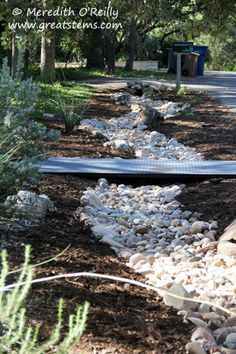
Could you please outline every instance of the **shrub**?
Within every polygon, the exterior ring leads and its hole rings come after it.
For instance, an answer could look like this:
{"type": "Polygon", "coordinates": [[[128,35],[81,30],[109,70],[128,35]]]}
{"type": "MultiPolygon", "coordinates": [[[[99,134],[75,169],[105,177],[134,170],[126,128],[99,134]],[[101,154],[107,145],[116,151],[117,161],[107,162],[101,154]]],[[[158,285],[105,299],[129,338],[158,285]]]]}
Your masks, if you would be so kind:
{"type": "Polygon", "coordinates": [[[40,90],[39,85],[30,78],[23,80],[21,72],[22,64],[22,55],[20,55],[15,78],[11,77],[6,58],[0,70],[0,153],[0,170],[1,174],[0,181],[0,190],[6,191],[10,188],[17,187],[25,180],[31,177],[35,179],[36,174],[36,169],[32,168],[32,164],[36,157],[42,156],[45,151],[45,146],[44,141],[59,137],[58,131],[50,131],[42,124],[30,120],[30,116],[34,110],[39,96],[40,90]]]}
{"type": "Polygon", "coordinates": [[[25,251],[25,260],[19,276],[12,290],[4,291],[4,289],[7,278],[12,272],[9,272],[7,260],[7,255],[5,250],[1,253],[2,261],[2,265],[0,277],[0,353],[39,354],[47,353],[50,348],[50,352],[63,353],[67,353],[69,348],[74,344],[78,343],[86,325],[88,310],[89,306],[87,302],[82,306],[78,306],[76,314],[69,316],[68,329],[68,334],[61,340],[61,333],[63,326],[63,300],[59,300],[58,316],[58,320],[49,337],[44,343],[39,343],[38,338],[40,329],[40,325],[32,327],[27,324],[26,310],[23,306],[30,289],[33,276],[33,267],[29,266],[30,250],[28,245],[25,251]]]}

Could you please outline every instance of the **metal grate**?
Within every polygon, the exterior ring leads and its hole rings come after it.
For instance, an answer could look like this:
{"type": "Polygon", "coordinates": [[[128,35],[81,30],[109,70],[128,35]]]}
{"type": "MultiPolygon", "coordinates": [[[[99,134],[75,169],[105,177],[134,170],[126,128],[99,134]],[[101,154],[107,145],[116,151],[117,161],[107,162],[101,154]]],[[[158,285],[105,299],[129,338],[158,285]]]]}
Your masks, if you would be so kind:
{"type": "Polygon", "coordinates": [[[136,159],[127,159],[115,158],[111,159],[93,158],[69,158],[59,157],[55,158],[51,157],[36,164],[40,172],[45,173],[63,173],[85,175],[94,175],[105,176],[109,175],[114,176],[128,176],[137,177],[141,176],[162,177],[167,176],[178,177],[197,176],[220,177],[225,177],[236,178],[236,161],[226,161],[216,160],[212,161],[206,160],[187,161],[177,160],[158,160],[136,159]]]}

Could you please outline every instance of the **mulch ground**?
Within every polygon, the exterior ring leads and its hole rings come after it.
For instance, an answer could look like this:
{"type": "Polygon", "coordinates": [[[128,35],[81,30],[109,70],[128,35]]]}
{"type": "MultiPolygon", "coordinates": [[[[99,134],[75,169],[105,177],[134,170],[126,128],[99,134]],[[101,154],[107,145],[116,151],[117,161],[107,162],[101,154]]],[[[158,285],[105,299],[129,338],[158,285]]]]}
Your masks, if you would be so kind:
{"type": "MultiPolygon", "coordinates": [[[[108,281],[84,278],[61,280],[33,286],[27,307],[30,323],[42,323],[41,339],[46,337],[56,319],[57,300],[62,296],[66,301],[65,316],[74,311],[77,305],[82,303],[86,300],[90,302],[90,310],[87,328],[79,347],[74,349],[73,353],[132,353],[183,354],[185,345],[190,339],[192,327],[183,323],[181,318],[174,310],[167,308],[154,292],[148,292],[140,288],[108,281]]],[[[96,180],[64,175],[45,175],[37,187],[26,186],[37,193],[46,193],[55,203],[57,211],[47,216],[42,226],[29,229],[17,235],[7,234],[1,235],[2,242],[6,241],[12,267],[17,267],[22,260],[24,244],[31,244],[34,262],[54,256],[70,245],[69,250],[57,260],[37,268],[37,277],[70,272],[87,271],[111,274],[144,281],[144,278],[125,266],[123,261],[117,258],[113,251],[106,245],[99,242],[92,236],[88,228],[76,218],[75,209],[80,206],[80,198],[84,190],[95,185],[96,180]]],[[[169,119],[158,125],[156,129],[170,137],[175,137],[184,144],[195,147],[209,159],[236,159],[235,138],[236,119],[225,108],[215,103],[206,95],[191,93],[191,101],[194,109],[192,114],[169,119]]],[[[236,180],[215,179],[207,181],[188,183],[179,199],[188,210],[202,212],[203,221],[217,217],[222,229],[235,217],[236,205],[236,180]]],[[[71,135],[63,134],[58,143],[54,143],[50,150],[50,155],[93,157],[101,157],[122,156],[117,152],[104,149],[102,142],[88,133],[82,132],[77,128],[71,135]]],[[[107,92],[94,97],[85,116],[106,119],[126,113],[129,109],[124,106],[118,106],[112,103],[107,92]]],[[[62,127],[60,122],[48,122],[48,126],[62,127]]],[[[168,99],[176,99],[172,93],[168,99]]]]}

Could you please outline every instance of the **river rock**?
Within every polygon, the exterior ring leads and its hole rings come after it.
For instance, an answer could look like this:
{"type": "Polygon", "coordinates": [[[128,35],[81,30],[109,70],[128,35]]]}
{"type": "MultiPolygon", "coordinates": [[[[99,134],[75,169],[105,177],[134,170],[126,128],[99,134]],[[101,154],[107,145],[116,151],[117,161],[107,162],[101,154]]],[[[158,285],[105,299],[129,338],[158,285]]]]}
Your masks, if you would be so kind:
{"type": "Polygon", "coordinates": [[[236,243],[235,243],[228,241],[220,241],[218,244],[217,250],[218,254],[223,254],[227,256],[236,256],[236,243]]]}
{"type": "Polygon", "coordinates": [[[227,348],[232,349],[236,349],[236,333],[232,333],[228,334],[224,343],[222,344],[227,348]]]}
{"type": "Polygon", "coordinates": [[[187,352],[187,353],[192,354],[207,354],[205,350],[204,350],[198,342],[192,342],[188,343],[185,347],[185,348],[187,352]]]}
{"type": "Polygon", "coordinates": [[[206,223],[202,221],[195,221],[192,225],[190,230],[192,234],[195,234],[200,233],[206,229],[207,229],[207,228],[209,224],[206,223]]]}
{"type": "Polygon", "coordinates": [[[181,284],[177,283],[175,283],[168,289],[168,293],[172,293],[172,294],[183,298],[185,299],[180,299],[176,297],[166,294],[164,297],[164,302],[168,305],[180,310],[192,310],[196,309],[196,303],[191,301],[188,301],[187,298],[191,298],[191,296],[188,292],[181,284]]]}
{"type": "Polygon", "coordinates": [[[202,327],[198,327],[193,333],[191,337],[191,341],[195,342],[204,343],[214,344],[214,345],[216,344],[215,340],[210,331],[210,330],[207,329],[202,327]]]}

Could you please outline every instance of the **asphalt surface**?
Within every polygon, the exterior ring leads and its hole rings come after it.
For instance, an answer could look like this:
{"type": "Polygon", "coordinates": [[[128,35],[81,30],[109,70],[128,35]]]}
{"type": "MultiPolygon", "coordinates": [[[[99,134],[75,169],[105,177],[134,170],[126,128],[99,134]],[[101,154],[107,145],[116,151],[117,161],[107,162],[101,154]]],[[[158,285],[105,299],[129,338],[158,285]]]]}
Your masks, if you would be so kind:
{"type": "MultiPolygon", "coordinates": [[[[204,76],[194,77],[182,77],[182,87],[185,87],[200,91],[205,91],[209,93],[214,99],[228,107],[230,111],[236,113],[236,72],[230,72],[211,71],[205,72],[204,76]]],[[[138,79],[130,78],[121,79],[119,78],[100,78],[98,79],[94,79],[83,81],[85,83],[99,90],[108,89],[115,89],[125,87],[127,81],[134,81],[138,79]]],[[[163,83],[171,86],[175,86],[175,81],[168,81],[162,80],[141,78],[139,79],[146,83],[159,84],[163,83]]]]}

